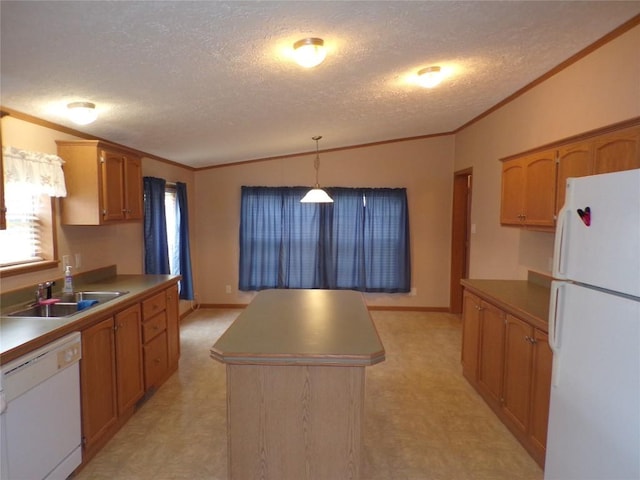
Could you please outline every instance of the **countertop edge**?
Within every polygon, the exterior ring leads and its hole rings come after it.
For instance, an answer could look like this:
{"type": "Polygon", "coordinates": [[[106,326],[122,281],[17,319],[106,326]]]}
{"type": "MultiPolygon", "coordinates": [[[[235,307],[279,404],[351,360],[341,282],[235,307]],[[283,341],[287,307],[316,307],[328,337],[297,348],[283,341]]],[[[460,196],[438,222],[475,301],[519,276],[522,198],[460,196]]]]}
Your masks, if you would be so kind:
{"type": "Polygon", "coordinates": [[[249,353],[245,354],[240,353],[228,354],[223,353],[212,347],[210,351],[211,358],[228,365],[243,365],[286,366],[290,365],[301,366],[341,366],[345,367],[356,366],[371,366],[383,362],[386,358],[384,349],[369,355],[343,355],[321,354],[316,355],[308,354],[301,355],[293,354],[266,354],[258,355],[249,353]]]}

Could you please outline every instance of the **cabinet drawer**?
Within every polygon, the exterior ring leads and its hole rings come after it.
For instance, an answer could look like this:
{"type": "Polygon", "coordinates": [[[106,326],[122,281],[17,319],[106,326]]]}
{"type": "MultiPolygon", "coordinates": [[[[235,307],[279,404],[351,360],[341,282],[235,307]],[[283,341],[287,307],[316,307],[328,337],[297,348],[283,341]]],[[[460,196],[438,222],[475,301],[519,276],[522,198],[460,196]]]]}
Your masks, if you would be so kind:
{"type": "Polygon", "coordinates": [[[144,361],[145,383],[145,390],[148,390],[150,387],[159,385],[166,374],[168,369],[167,337],[166,332],[163,332],[157,336],[150,342],[144,346],[144,361]]]}
{"type": "Polygon", "coordinates": [[[142,302],[143,310],[143,319],[146,320],[150,318],[160,312],[166,309],[166,296],[164,291],[163,291],[147,299],[142,302]]]}
{"type": "Polygon", "coordinates": [[[147,343],[162,332],[166,330],[167,323],[166,312],[160,312],[160,313],[143,322],[142,326],[143,334],[143,343],[147,343]]]}

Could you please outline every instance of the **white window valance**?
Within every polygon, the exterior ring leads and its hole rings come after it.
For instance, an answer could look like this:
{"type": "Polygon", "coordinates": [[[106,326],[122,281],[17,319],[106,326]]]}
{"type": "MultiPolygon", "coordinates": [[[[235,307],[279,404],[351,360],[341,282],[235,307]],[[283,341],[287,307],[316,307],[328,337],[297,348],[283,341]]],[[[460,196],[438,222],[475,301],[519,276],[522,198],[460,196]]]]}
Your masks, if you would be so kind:
{"type": "Polygon", "coordinates": [[[44,194],[53,197],[66,197],[66,188],[62,166],[65,161],[56,155],[27,151],[13,147],[7,146],[3,147],[4,181],[7,187],[16,187],[29,189],[34,194],[44,194]]]}

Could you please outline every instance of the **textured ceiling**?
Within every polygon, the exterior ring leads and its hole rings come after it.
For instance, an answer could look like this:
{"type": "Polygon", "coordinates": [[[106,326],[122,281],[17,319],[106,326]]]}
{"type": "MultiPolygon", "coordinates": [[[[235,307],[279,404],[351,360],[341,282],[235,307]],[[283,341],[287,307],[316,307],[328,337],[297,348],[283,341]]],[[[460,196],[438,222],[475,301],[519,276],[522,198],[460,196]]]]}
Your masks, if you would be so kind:
{"type": "Polygon", "coordinates": [[[184,164],[200,167],[315,150],[311,136],[322,135],[320,150],[455,130],[639,13],[640,2],[594,1],[487,1],[339,2],[81,1],[75,2],[1,1],[0,6],[1,24],[1,102],[2,106],[184,164]],[[303,69],[290,60],[291,47],[295,40],[310,36],[323,37],[329,53],[324,63],[313,69],[303,69]],[[98,105],[99,119],[93,124],[77,128],[60,114],[67,102],[80,100],[91,101],[98,105]],[[449,75],[438,88],[427,90],[410,83],[411,77],[419,68],[439,64],[449,75]]]}

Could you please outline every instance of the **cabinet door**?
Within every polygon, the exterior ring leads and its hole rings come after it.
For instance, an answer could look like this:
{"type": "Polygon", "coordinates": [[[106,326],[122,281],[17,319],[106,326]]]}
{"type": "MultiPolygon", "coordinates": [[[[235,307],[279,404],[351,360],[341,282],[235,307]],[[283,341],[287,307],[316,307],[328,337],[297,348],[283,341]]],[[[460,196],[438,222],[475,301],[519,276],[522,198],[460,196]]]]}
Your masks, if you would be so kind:
{"type": "MultiPolygon", "coordinates": [[[[6,210],[4,192],[4,180],[3,155],[0,151],[0,230],[6,229],[6,210]]],[[[0,133],[1,136],[1,130],[0,133]]]]}
{"type": "Polygon", "coordinates": [[[82,357],[80,365],[82,400],[82,428],[85,448],[89,448],[117,421],[116,384],[116,362],[114,344],[114,319],[111,317],[87,329],[82,331],[82,357]]]}
{"type": "Polygon", "coordinates": [[[133,219],[142,219],[143,215],[143,204],[142,181],[141,159],[135,157],[127,156],[124,163],[124,188],[125,218],[130,220],[133,219]]]}
{"type": "Polygon", "coordinates": [[[595,142],[594,149],[594,174],[606,173],[626,170],[640,168],[640,126],[633,127],[599,137],[595,142]]]}
{"type": "Polygon", "coordinates": [[[164,331],[148,343],[144,345],[144,359],[145,381],[145,389],[147,390],[153,387],[157,387],[166,376],[168,368],[167,341],[167,336],[166,331],[164,331]]]}
{"type": "Polygon", "coordinates": [[[523,216],[523,199],[525,183],[525,177],[524,179],[525,170],[520,160],[511,160],[503,164],[502,177],[501,206],[501,213],[500,220],[502,224],[513,225],[521,225],[523,216]]]}
{"type": "Polygon", "coordinates": [[[530,417],[530,438],[534,447],[539,450],[541,458],[544,458],[544,453],[546,449],[547,427],[548,423],[552,367],[553,355],[548,342],[548,335],[536,329],[534,334],[533,361],[533,368],[531,394],[530,417]]]}
{"type": "Polygon", "coordinates": [[[120,415],[135,404],[144,394],[144,388],[142,364],[141,312],[140,305],[137,304],[117,314],[115,318],[116,367],[117,375],[118,411],[120,415]]]}
{"type": "Polygon", "coordinates": [[[592,159],[593,151],[591,142],[580,142],[582,143],[561,147],[558,151],[558,160],[556,190],[556,214],[561,209],[565,202],[566,186],[566,180],[570,177],[578,177],[587,176],[592,174],[592,159]]]}
{"type": "Polygon", "coordinates": [[[481,319],[480,348],[478,378],[478,386],[494,400],[499,405],[502,395],[504,353],[505,315],[503,311],[488,303],[482,301],[481,306],[481,319]]]}
{"type": "Polygon", "coordinates": [[[553,227],[555,224],[555,198],[556,176],[555,149],[550,151],[541,152],[527,158],[524,165],[525,171],[524,175],[525,179],[523,210],[524,215],[524,224],[531,226],[544,226],[553,227]]]}
{"type": "Polygon", "coordinates": [[[124,194],[123,190],[124,180],[124,158],[121,154],[107,150],[102,150],[100,159],[102,167],[102,188],[103,210],[103,221],[114,221],[123,220],[125,216],[124,194]]]}
{"type": "Polygon", "coordinates": [[[504,381],[503,390],[503,409],[505,413],[511,420],[523,433],[527,431],[529,420],[532,356],[533,328],[523,321],[511,315],[506,316],[504,381]]]}
{"type": "Polygon", "coordinates": [[[168,347],[168,359],[169,367],[172,368],[178,364],[180,353],[179,305],[178,290],[178,285],[176,284],[166,290],[166,305],[167,325],[168,347]]]}
{"type": "Polygon", "coordinates": [[[462,339],[462,347],[461,358],[464,376],[474,382],[477,380],[478,364],[478,358],[480,331],[480,308],[481,300],[476,296],[466,291],[463,293],[463,311],[462,320],[463,324],[462,339]]]}

